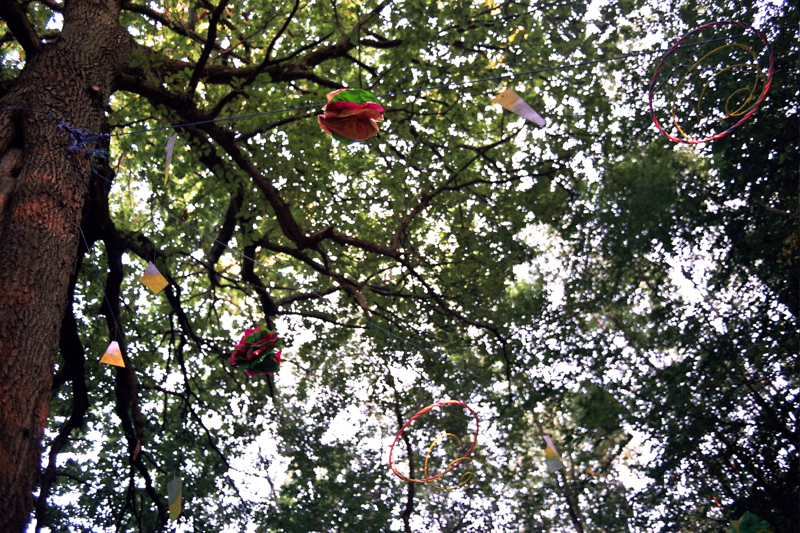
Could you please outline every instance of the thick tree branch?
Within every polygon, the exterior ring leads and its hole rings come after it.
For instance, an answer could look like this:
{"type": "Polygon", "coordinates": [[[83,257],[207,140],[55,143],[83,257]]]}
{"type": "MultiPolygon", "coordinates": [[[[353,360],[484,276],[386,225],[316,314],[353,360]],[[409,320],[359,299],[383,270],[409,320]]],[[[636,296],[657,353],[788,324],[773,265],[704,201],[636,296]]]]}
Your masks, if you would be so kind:
{"type": "MultiPolygon", "coordinates": [[[[253,67],[233,67],[218,65],[205,65],[200,72],[204,83],[209,85],[220,84],[229,85],[233,80],[245,81],[262,73],[268,74],[273,83],[307,80],[328,88],[341,88],[340,84],[324,78],[310,71],[309,68],[317,65],[301,66],[296,63],[281,64],[277,61],[271,61],[266,64],[253,67]]],[[[135,88],[146,86],[146,76],[155,74],[161,79],[168,75],[176,74],[188,68],[195,69],[196,63],[175,60],[159,56],[159,66],[146,69],[142,66],[129,66],[121,73],[119,89],[125,90],[147,96],[135,88]]],[[[147,57],[157,54],[154,50],[146,46],[137,43],[136,48],[147,57]]],[[[157,99],[154,103],[160,103],[157,99]]]]}
{"type": "MultiPolygon", "coordinates": [[[[316,292],[297,293],[293,295],[282,298],[275,302],[278,307],[285,307],[297,301],[317,299],[321,296],[326,296],[342,289],[339,287],[331,286],[316,292]]],[[[285,311],[281,314],[286,314],[289,312],[285,311]]]]}
{"type": "Polygon", "coordinates": [[[4,0],[0,2],[0,17],[5,21],[7,26],[24,50],[28,61],[37,55],[42,49],[42,45],[36,32],[28,19],[24,8],[15,0],[4,0]]]}
{"type": "Polygon", "coordinates": [[[59,4],[52,0],[35,0],[39,3],[44,5],[53,11],[59,13],[63,11],[64,7],[63,5],[59,4]]]}
{"type": "Polygon", "coordinates": [[[110,219],[110,214],[107,210],[108,205],[106,196],[103,202],[106,210],[99,215],[107,221],[101,227],[107,250],[109,269],[106,283],[104,303],[100,308],[105,310],[107,324],[112,338],[119,343],[125,367],[117,369],[115,390],[116,396],[116,412],[127,440],[132,468],[136,469],[145,481],[145,490],[157,509],[160,523],[165,525],[167,517],[167,507],[163,499],[155,489],[149,472],[141,457],[141,450],[145,440],[144,429],[145,424],[139,403],[138,385],[131,361],[127,353],[127,346],[121,326],[120,302],[121,296],[121,287],[124,275],[122,263],[122,254],[125,249],[125,244],[110,219]]]}
{"type": "MultiPolygon", "coordinates": [[[[264,194],[275,212],[278,221],[284,234],[302,250],[309,247],[309,242],[283,199],[276,188],[267,180],[237,145],[232,135],[214,123],[197,125],[197,128],[207,133],[216,143],[220,145],[241,169],[245,171],[264,194]]],[[[154,104],[166,105],[179,113],[182,118],[188,122],[199,122],[207,119],[193,106],[187,105],[186,100],[170,93],[162,88],[149,85],[139,79],[126,76],[123,84],[126,89],[144,96],[151,100],[154,104]]]]}
{"type": "Polygon", "coordinates": [[[360,42],[361,45],[366,46],[373,48],[380,49],[389,49],[393,48],[398,47],[403,44],[403,41],[398,39],[396,40],[378,40],[362,39],[360,42]]]}
{"type": "Polygon", "coordinates": [[[242,274],[242,280],[246,283],[252,286],[258,295],[269,329],[275,329],[274,323],[272,317],[276,316],[280,311],[272,297],[271,297],[267,288],[258,276],[254,273],[254,262],[252,258],[255,256],[257,245],[251,245],[244,248],[244,252],[242,274]]]}

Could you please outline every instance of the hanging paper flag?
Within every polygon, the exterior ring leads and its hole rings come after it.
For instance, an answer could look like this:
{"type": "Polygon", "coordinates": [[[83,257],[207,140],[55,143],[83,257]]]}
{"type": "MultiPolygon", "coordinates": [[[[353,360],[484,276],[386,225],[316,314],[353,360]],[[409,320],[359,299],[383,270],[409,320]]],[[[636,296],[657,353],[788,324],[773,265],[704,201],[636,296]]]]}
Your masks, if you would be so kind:
{"type": "Polygon", "coordinates": [[[172,481],[168,482],[167,487],[169,504],[170,520],[175,522],[181,513],[182,485],[182,479],[176,476],[172,481]]]}
{"type": "Polygon", "coordinates": [[[504,108],[536,124],[541,127],[545,127],[545,120],[524,101],[513,89],[509,88],[501,93],[490,101],[493,103],[498,103],[504,108]]]}
{"type": "Polygon", "coordinates": [[[241,340],[236,344],[233,352],[229,358],[229,364],[244,369],[247,375],[251,376],[261,374],[272,374],[279,371],[282,349],[284,345],[278,337],[277,332],[269,330],[264,326],[258,326],[257,328],[247,329],[241,340]]]}
{"type": "Polygon", "coordinates": [[[169,283],[159,271],[157,268],[152,262],[148,262],[147,266],[141,280],[144,285],[156,294],[159,294],[169,283]]]}
{"type": "Polygon", "coordinates": [[[552,441],[549,436],[545,435],[544,438],[546,444],[545,455],[545,461],[548,471],[552,473],[565,468],[560,456],[557,451],[552,441]]]}
{"type": "Polygon", "coordinates": [[[112,341],[105,352],[100,361],[102,363],[108,364],[120,367],[125,367],[125,365],[121,353],[119,345],[117,341],[112,341]]]}
{"type": "Polygon", "coordinates": [[[376,121],[383,120],[384,109],[377,103],[375,95],[368,91],[360,89],[341,89],[327,94],[328,102],[323,109],[323,114],[317,116],[322,129],[339,141],[347,144],[367,140],[378,134],[379,128],[376,121]]]}
{"type": "Polygon", "coordinates": [[[166,165],[165,178],[165,185],[166,185],[170,174],[171,168],[171,162],[173,151],[175,141],[177,137],[177,132],[167,141],[166,165]]]}

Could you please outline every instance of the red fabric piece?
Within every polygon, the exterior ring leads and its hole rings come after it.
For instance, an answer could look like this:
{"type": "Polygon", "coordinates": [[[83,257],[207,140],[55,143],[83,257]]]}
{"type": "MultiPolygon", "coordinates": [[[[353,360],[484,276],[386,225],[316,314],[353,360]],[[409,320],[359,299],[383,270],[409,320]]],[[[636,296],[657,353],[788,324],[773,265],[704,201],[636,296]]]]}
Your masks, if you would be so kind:
{"type": "Polygon", "coordinates": [[[328,134],[340,136],[353,141],[365,141],[375,136],[380,131],[376,122],[383,119],[384,109],[378,103],[368,102],[363,104],[341,101],[331,102],[330,100],[345,89],[331,92],[327,95],[328,101],[324,109],[324,113],[318,116],[318,120],[321,127],[328,134]]]}

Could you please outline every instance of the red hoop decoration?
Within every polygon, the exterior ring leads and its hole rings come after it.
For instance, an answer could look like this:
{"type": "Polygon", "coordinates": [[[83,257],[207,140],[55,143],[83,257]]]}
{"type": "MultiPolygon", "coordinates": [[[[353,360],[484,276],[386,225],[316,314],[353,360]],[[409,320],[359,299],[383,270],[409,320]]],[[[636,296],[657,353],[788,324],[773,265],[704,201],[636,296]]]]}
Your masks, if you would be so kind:
{"type": "MultiPolygon", "coordinates": [[[[743,22],[729,20],[725,21],[708,23],[698,27],[689,32],[676,42],[663,56],[652,77],[649,89],[649,106],[652,119],[659,131],[674,142],[689,144],[699,144],[718,139],[726,135],[744,123],[757,109],[760,103],[764,100],[771,85],[774,67],[774,59],[770,43],[762,32],[743,22]],[[694,139],[685,134],[677,124],[678,129],[685,138],[683,139],[674,136],[665,131],[658,119],[653,108],[653,97],[655,90],[656,81],[667,60],[677,49],[681,48],[684,41],[693,35],[705,29],[726,24],[739,26],[753,32],[761,39],[769,55],[769,69],[764,83],[764,87],[759,97],[737,122],[726,130],[703,139],[694,139]]],[[[730,112],[728,116],[741,116],[730,112]]],[[[724,47],[719,47],[716,51],[724,47]]]]}
{"type": "MultiPolygon", "coordinates": [[[[392,472],[404,481],[418,483],[425,483],[433,481],[440,478],[457,467],[462,462],[466,460],[472,460],[467,458],[473,450],[476,444],[479,430],[478,425],[479,421],[477,415],[473,409],[463,402],[454,400],[445,400],[429,405],[418,412],[405,423],[397,434],[390,448],[389,461],[389,465],[392,472]],[[470,447],[463,456],[451,462],[445,470],[439,474],[421,479],[413,479],[406,476],[397,469],[393,460],[393,452],[396,444],[399,439],[408,426],[418,417],[434,408],[449,404],[461,406],[470,412],[474,418],[476,423],[475,434],[470,447]]],[[[427,469],[425,474],[427,477],[427,469]]]]}

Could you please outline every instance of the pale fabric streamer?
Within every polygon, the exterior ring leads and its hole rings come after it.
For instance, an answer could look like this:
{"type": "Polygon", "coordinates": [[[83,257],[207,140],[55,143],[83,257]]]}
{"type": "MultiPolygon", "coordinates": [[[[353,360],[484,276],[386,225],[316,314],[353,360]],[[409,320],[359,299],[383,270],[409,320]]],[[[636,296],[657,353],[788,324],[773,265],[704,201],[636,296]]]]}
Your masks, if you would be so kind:
{"type": "Polygon", "coordinates": [[[494,103],[498,103],[504,108],[532,122],[541,127],[544,127],[546,123],[544,119],[525,102],[513,89],[509,88],[501,93],[490,101],[494,103]]]}

